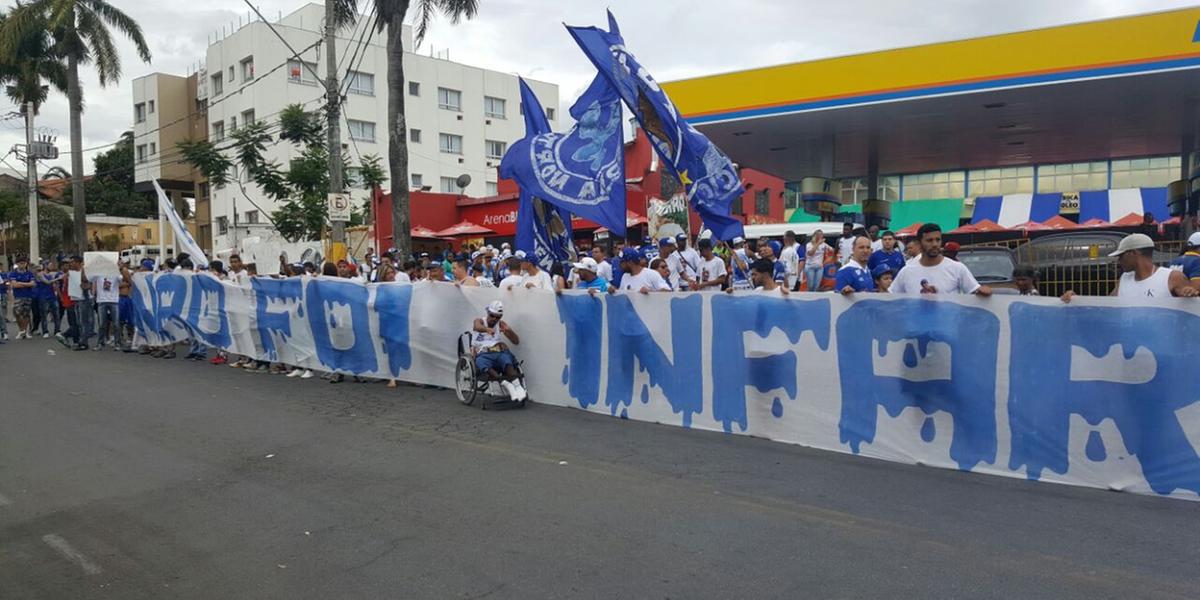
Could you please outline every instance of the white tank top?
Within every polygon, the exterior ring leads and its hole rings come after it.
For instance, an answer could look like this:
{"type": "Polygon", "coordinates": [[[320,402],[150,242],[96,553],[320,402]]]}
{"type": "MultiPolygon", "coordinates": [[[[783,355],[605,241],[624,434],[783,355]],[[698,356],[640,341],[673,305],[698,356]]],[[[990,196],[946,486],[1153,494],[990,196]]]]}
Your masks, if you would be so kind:
{"type": "Polygon", "coordinates": [[[475,332],[472,341],[473,348],[477,351],[483,351],[494,347],[501,343],[502,341],[499,331],[499,324],[489,332],[475,332]]]}
{"type": "Polygon", "coordinates": [[[1145,297],[1168,298],[1172,296],[1169,285],[1169,279],[1171,272],[1169,268],[1156,267],[1155,271],[1147,278],[1140,281],[1136,280],[1134,272],[1128,272],[1121,275],[1118,290],[1118,297],[1145,297]]]}

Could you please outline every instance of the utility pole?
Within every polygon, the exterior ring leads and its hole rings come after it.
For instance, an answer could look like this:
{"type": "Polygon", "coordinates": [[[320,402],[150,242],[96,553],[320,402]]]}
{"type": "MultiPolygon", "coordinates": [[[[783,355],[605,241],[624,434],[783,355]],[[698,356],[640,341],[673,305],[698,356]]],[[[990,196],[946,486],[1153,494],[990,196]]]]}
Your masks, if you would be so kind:
{"type": "Polygon", "coordinates": [[[40,244],[38,206],[38,198],[36,165],[37,155],[34,150],[34,108],[32,102],[26,102],[24,106],[26,129],[26,152],[28,191],[29,257],[30,261],[37,261],[40,257],[40,244]]]}
{"type": "MultiPolygon", "coordinates": [[[[329,164],[330,172],[330,192],[337,194],[344,193],[343,168],[340,134],[340,83],[338,77],[336,55],[336,18],[335,9],[336,3],[332,0],[325,0],[325,36],[327,71],[325,87],[327,95],[326,103],[329,164]]],[[[332,220],[332,246],[329,253],[330,258],[335,261],[345,257],[345,222],[340,220],[332,220]]]]}

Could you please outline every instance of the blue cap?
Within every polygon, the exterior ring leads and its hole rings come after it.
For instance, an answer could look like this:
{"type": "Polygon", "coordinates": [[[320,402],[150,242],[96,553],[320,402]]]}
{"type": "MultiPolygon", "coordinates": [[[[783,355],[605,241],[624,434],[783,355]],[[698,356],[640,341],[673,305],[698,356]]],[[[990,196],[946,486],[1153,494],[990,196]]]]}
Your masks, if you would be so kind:
{"type": "Polygon", "coordinates": [[[676,238],[678,240],[686,240],[688,237],[686,233],[682,232],[678,234],[677,233],[676,238]]]}
{"type": "Polygon", "coordinates": [[[886,264],[880,264],[875,267],[872,271],[872,277],[878,279],[883,275],[889,273],[894,273],[892,269],[886,264]]]}
{"type": "Polygon", "coordinates": [[[631,261],[639,261],[642,257],[641,253],[635,249],[626,247],[622,252],[620,256],[620,262],[631,261]]]}
{"type": "Polygon", "coordinates": [[[651,237],[647,236],[646,236],[643,241],[644,244],[649,244],[653,243],[653,239],[651,237]]]}
{"type": "Polygon", "coordinates": [[[782,247],[780,243],[773,240],[769,242],[769,245],[772,249],[776,258],[780,255],[782,247]]]}
{"type": "Polygon", "coordinates": [[[665,237],[659,240],[659,247],[671,246],[675,246],[675,242],[673,238],[669,237],[665,237]]]}
{"type": "Polygon", "coordinates": [[[141,268],[148,270],[153,270],[155,267],[155,263],[154,259],[144,258],[140,263],[141,268]]]}

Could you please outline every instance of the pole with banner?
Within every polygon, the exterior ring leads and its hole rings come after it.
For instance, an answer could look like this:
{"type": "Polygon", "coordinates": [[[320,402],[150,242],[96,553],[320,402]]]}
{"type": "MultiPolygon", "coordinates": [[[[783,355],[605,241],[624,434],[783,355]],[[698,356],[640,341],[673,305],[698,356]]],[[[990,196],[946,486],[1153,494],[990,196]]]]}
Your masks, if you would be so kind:
{"type": "Polygon", "coordinates": [[[327,194],[327,205],[328,217],[333,226],[334,235],[329,250],[326,254],[329,261],[336,262],[346,258],[347,247],[344,241],[344,233],[339,236],[338,231],[344,231],[345,224],[351,220],[351,199],[349,194],[342,192],[332,192],[327,194]]]}

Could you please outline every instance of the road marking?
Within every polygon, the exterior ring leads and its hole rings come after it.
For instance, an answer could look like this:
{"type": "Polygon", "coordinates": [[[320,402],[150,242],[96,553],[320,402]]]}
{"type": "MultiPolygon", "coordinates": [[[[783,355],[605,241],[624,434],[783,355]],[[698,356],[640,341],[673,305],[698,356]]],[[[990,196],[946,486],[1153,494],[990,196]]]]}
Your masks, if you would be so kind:
{"type": "Polygon", "coordinates": [[[0,507],[2,507],[7,506],[12,504],[10,500],[5,497],[4,495],[0,494],[0,507]]]}
{"type": "Polygon", "coordinates": [[[87,575],[95,575],[101,573],[101,569],[87,558],[75,549],[63,538],[56,534],[49,534],[42,537],[42,540],[49,546],[69,561],[76,563],[87,575]]]}

